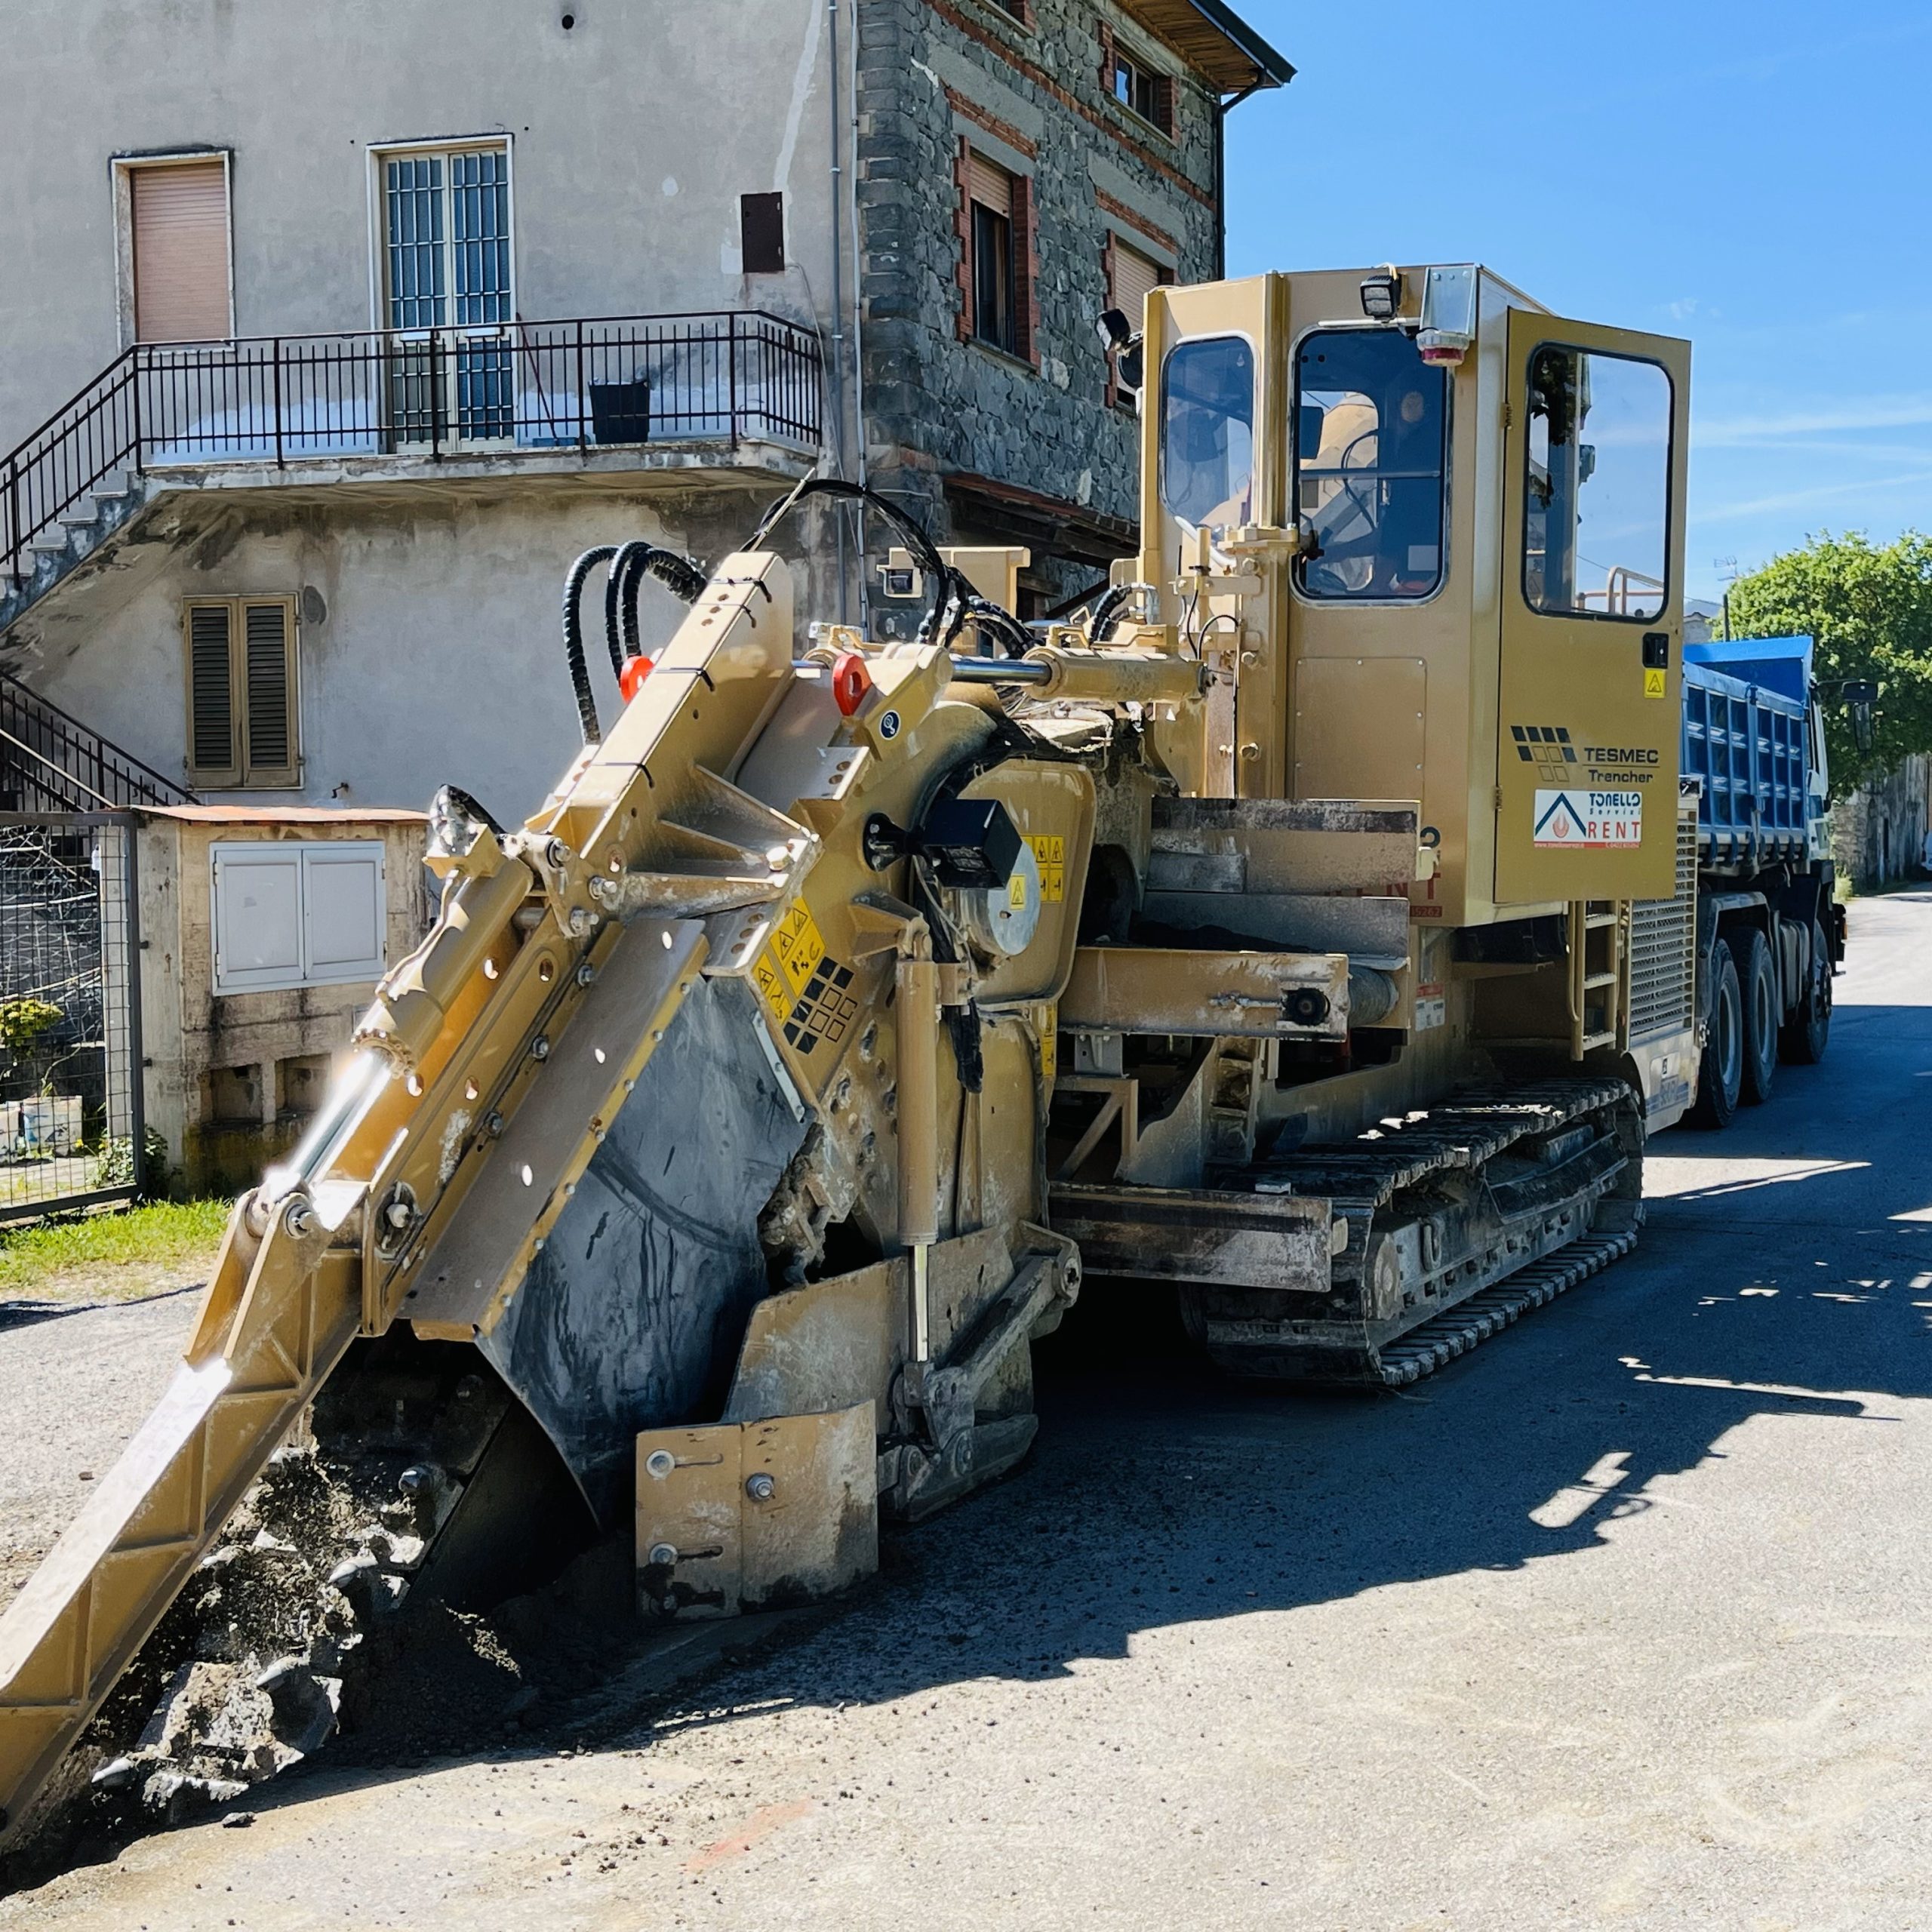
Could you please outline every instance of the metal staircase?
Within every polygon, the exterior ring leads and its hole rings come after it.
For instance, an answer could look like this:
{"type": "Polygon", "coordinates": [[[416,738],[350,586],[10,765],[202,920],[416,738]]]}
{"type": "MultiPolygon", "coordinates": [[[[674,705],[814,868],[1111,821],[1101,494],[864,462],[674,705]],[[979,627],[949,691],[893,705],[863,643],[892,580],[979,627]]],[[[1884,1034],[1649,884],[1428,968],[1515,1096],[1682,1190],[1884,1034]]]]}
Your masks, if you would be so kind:
{"type": "Polygon", "coordinates": [[[0,813],[86,813],[196,803],[194,795],[138,760],[12,678],[0,672],[0,813]]]}

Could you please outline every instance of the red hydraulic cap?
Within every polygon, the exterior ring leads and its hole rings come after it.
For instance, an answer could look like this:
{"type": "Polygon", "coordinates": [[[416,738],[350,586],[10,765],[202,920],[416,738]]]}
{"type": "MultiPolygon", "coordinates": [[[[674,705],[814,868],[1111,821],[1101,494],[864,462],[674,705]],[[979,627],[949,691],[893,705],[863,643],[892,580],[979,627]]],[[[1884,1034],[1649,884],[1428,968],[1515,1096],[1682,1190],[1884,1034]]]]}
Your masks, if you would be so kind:
{"type": "Polygon", "coordinates": [[[854,714],[873,685],[863,655],[857,651],[848,651],[840,653],[833,663],[831,680],[832,694],[841,714],[848,718],[854,714]]]}
{"type": "Polygon", "coordinates": [[[621,695],[626,703],[633,699],[653,668],[654,660],[643,655],[632,655],[626,660],[620,674],[619,681],[621,695]]]}

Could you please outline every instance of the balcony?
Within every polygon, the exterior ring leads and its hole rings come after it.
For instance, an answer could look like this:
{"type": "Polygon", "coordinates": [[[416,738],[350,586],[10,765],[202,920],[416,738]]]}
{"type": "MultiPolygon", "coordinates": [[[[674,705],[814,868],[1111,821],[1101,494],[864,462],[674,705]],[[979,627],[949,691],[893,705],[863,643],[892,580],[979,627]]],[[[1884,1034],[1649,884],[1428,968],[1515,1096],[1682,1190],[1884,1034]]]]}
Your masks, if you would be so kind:
{"type": "Polygon", "coordinates": [[[811,471],[823,440],[822,353],[813,330],[760,311],[588,318],[452,328],[245,338],[218,343],[136,345],[0,463],[0,631],[163,491],[215,488],[312,488],[356,484],[458,490],[480,479],[548,479],[607,472],[634,484],[654,472],[680,485],[786,483],[811,471]]]}

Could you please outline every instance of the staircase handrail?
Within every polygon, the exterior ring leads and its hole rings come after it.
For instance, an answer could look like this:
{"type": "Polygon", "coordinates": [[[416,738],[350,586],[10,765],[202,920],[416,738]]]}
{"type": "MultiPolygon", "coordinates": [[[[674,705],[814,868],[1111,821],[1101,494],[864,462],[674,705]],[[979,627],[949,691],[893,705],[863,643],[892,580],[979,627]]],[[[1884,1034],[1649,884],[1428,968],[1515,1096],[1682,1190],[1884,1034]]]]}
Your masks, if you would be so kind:
{"type": "MultiPolygon", "coordinates": [[[[148,420],[180,399],[166,391],[144,404],[150,383],[189,370],[198,377],[269,377],[269,390],[252,401],[274,411],[274,462],[283,463],[284,378],[313,377],[319,368],[367,368],[391,379],[393,356],[445,346],[457,358],[495,341],[521,364],[547,358],[553,374],[536,378],[536,402],[549,415],[546,382],[560,380],[575,405],[556,418],[558,448],[574,441],[580,453],[604,438],[601,423],[594,424],[596,359],[666,349],[709,352],[704,405],[681,411],[687,421],[724,420],[734,443],[754,420],[783,440],[822,441],[823,349],[814,325],[758,308],[442,325],[433,328],[325,331],[131,346],[0,460],[0,574],[24,585],[31,546],[106,475],[123,469],[144,475],[155,451],[181,441],[183,425],[148,420]],[[739,355],[741,345],[777,353],[777,361],[739,355]]],[[[432,403],[433,447],[440,456],[445,401],[432,403]]],[[[722,434],[694,426],[668,434],[722,434]]]]}
{"type": "MultiPolygon", "coordinates": [[[[134,805],[174,806],[198,803],[195,795],[175,780],[171,780],[11,675],[0,672],[0,711],[8,705],[55,724],[61,737],[94,762],[97,777],[118,780],[129,796],[113,798],[36,746],[0,727],[0,738],[107,808],[122,810],[134,805]]],[[[29,773],[32,781],[47,785],[38,773],[29,773]]],[[[94,809],[92,804],[82,804],[77,809],[94,809]]]]}

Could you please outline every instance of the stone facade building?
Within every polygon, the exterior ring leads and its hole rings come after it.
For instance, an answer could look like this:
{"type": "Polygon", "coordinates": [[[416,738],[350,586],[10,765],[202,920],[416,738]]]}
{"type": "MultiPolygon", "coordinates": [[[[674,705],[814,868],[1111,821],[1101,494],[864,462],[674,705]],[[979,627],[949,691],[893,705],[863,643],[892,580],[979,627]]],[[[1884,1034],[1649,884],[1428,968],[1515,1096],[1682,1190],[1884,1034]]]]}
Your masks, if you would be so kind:
{"type": "Polygon", "coordinates": [[[1137,311],[1148,285],[1214,278],[1222,269],[1222,119],[1232,100],[1287,79],[1292,70],[1222,8],[1170,4],[1113,5],[1072,0],[863,0],[860,17],[859,231],[863,238],[864,397],[870,481],[961,540],[1024,543],[1035,552],[1029,601],[1078,589],[1132,546],[1139,464],[1132,401],[1113,392],[1094,325],[1109,306],[1137,311]],[[1011,273],[1001,276],[1001,223],[1012,238],[1011,273]]]}
{"type": "Polygon", "coordinates": [[[1927,876],[1927,837],[1932,827],[1932,756],[1915,753],[1833,801],[1831,810],[1833,855],[1840,872],[1860,890],[1872,891],[1901,880],[1921,881],[1927,876]]]}

